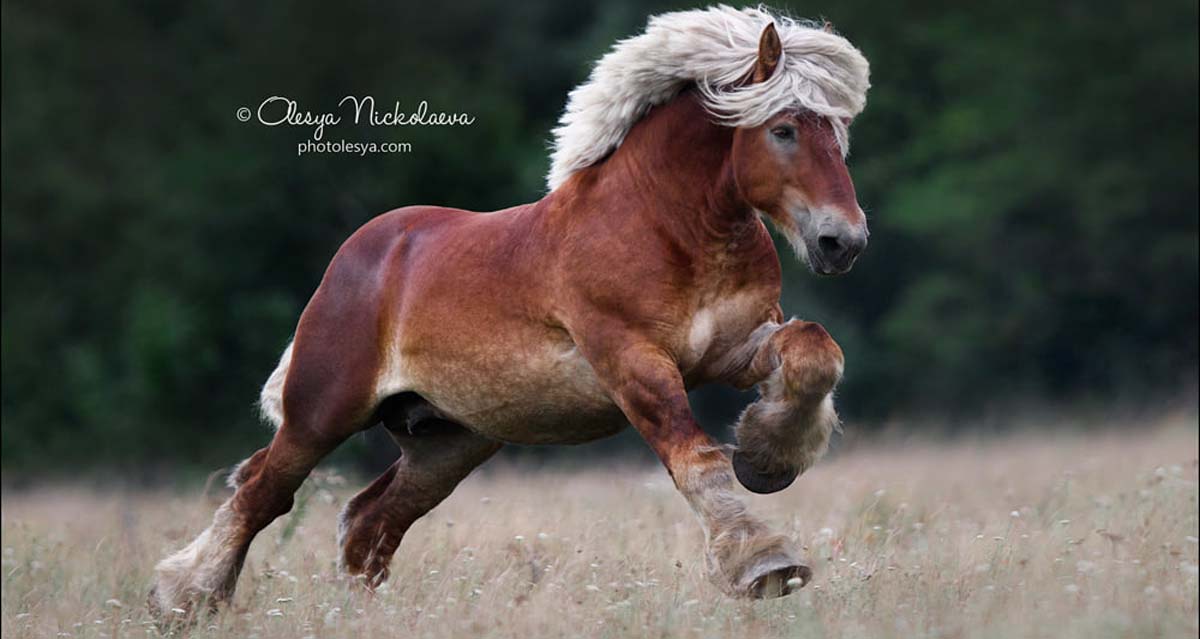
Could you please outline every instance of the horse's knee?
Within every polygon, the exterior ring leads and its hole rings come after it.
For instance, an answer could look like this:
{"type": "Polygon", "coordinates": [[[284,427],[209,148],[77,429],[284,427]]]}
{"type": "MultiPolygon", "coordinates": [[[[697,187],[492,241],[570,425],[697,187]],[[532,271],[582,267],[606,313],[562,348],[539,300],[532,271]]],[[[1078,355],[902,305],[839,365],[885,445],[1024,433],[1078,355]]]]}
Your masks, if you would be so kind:
{"type": "Polygon", "coordinates": [[[841,349],[826,330],[819,323],[794,320],[783,327],[772,338],[778,353],[783,384],[787,394],[793,397],[820,398],[830,393],[841,379],[844,368],[844,356],[841,349]]]}
{"type": "Polygon", "coordinates": [[[679,444],[672,450],[666,462],[667,468],[678,490],[691,502],[694,495],[700,495],[716,486],[720,486],[729,481],[729,460],[725,452],[713,444],[706,438],[679,444]]]}

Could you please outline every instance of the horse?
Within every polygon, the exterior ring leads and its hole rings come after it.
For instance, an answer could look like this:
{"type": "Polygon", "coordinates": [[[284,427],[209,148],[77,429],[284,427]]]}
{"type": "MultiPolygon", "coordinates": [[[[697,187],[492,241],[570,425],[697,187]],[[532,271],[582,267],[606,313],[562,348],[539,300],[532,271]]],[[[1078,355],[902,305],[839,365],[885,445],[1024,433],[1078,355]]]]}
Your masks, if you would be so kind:
{"type": "Polygon", "coordinates": [[[262,412],[276,428],[271,442],[239,465],[229,478],[235,491],[196,540],[158,563],[149,605],[162,619],[191,614],[229,600],[254,535],[292,507],[293,494],[320,460],[350,436],[382,422],[402,451],[398,462],[346,503],[338,524],[339,568],[372,590],[387,579],[391,560],[410,525],[445,499],[464,478],[506,444],[577,444],[610,436],[631,425],[657,455],[702,525],[707,577],[722,591],[734,597],[781,597],[811,581],[794,543],[752,514],[734,489],[734,480],[755,494],[782,491],[822,455],[839,421],[831,397],[843,373],[844,353],[820,324],[785,317],[779,304],[782,265],[764,219],[769,219],[811,271],[828,276],[848,272],[868,242],[867,225],[845,162],[850,121],[864,108],[870,68],[860,52],[826,25],[793,20],[764,10],[719,7],[653,16],[642,34],[617,43],[570,96],[555,137],[547,194],[537,202],[485,214],[433,206],[404,207],[373,218],[348,238],[333,257],[261,395],[262,412]],[[759,397],[737,418],[734,446],[721,446],[701,429],[688,406],[687,390],[711,382],[758,389],[759,397]]]}

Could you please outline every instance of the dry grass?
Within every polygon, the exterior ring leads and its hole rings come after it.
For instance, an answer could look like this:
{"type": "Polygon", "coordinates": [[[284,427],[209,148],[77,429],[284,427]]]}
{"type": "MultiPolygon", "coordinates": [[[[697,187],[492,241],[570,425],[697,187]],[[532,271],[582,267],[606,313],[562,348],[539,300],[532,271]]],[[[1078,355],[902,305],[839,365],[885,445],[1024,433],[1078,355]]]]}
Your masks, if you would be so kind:
{"type": "MultiPolygon", "coordinates": [[[[1193,417],[1138,433],[1032,435],[944,444],[875,443],[824,461],[781,495],[749,498],[757,509],[805,545],[816,574],[815,584],[788,598],[760,603],[726,600],[702,578],[699,527],[662,471],[646,469],[524,474],[504,467],[475,475],[447,502],[411,530],[396,558],[391,584],[372,598],[348,588],[335,574],[334,513],[354,487],[318,483],[300,513],[282,519],[258,537],[232,608],[196,627],[192,637],[248,637],[704,637],[1132,637],[1197,636],[1197,433],[1193,417]]],[[[216,502],[196,495],[124,494],[73,487],[7,493],[3,501],[3,637],[143,637],[156,635],[142,604],[154,562],[203,528],[216,502]]]]}

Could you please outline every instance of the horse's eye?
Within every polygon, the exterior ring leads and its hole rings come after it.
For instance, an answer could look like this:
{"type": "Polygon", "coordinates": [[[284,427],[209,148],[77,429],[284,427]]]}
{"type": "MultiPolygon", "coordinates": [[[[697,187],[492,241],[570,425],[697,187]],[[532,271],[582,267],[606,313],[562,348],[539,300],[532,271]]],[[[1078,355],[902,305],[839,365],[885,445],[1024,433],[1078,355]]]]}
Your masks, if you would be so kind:
{"type": "Polygon", "coordinates": [[[791,141],[795,139],[796,135],[796,131],[794,127],[788,126],[776,126],[771,131],[772,135],[777,139],[783,141],[791,141]]]}

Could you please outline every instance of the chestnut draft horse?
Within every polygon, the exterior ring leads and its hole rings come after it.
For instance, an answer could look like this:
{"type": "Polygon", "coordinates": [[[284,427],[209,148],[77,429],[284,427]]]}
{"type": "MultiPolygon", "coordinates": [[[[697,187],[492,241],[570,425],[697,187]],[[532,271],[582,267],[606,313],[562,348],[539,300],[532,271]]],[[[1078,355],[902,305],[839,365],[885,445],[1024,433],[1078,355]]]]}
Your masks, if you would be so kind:
{"type": "Polygon", "coordinates": [[[349,238],[335,255],[262,394],[263,413],[278,426],[272,442],[240,465],[230,479],[236,491],[192,544],[159,562],[150,604],[168,619],[228,600],[255,534],[292,507],[293,494],[320,459],[353,434],[382,421],[403,450],[398,462],[346,504],[339,523],[340,567],[372,588],[387,578],[389,561],[412,523],[448,496],[458,483],[505,444],[573,444],[607,437],[632,424],[661,460],[702,523],[710,579],[731,596],[766,597],[786,594],[811,578],[792,543],[751,514],[733,490],[733,479],[758,494],[782,490],[820,457],[837,422],[831,395],[844,370],[841,349],[819,324],[785,319],[780,307],[781,263],[762,218],[770,218],[812,270],[823,275],[848,272],[867,242],[867,225],[844,161],[849,121],[864,107],[869,64],[851,44],[826,28],[771,15],[763,10],[720,7],[655,16],[643,34],[619,43],[572,94],[558,130],[547,196],[537,202],[487,214],[427,206],[398,209],[373,219],[349,238]],[[687,389],[715,381],[746,389],[757,384],[761,397],[739,417],[732,457],[700,429],[688,405],[687,389]]]}

